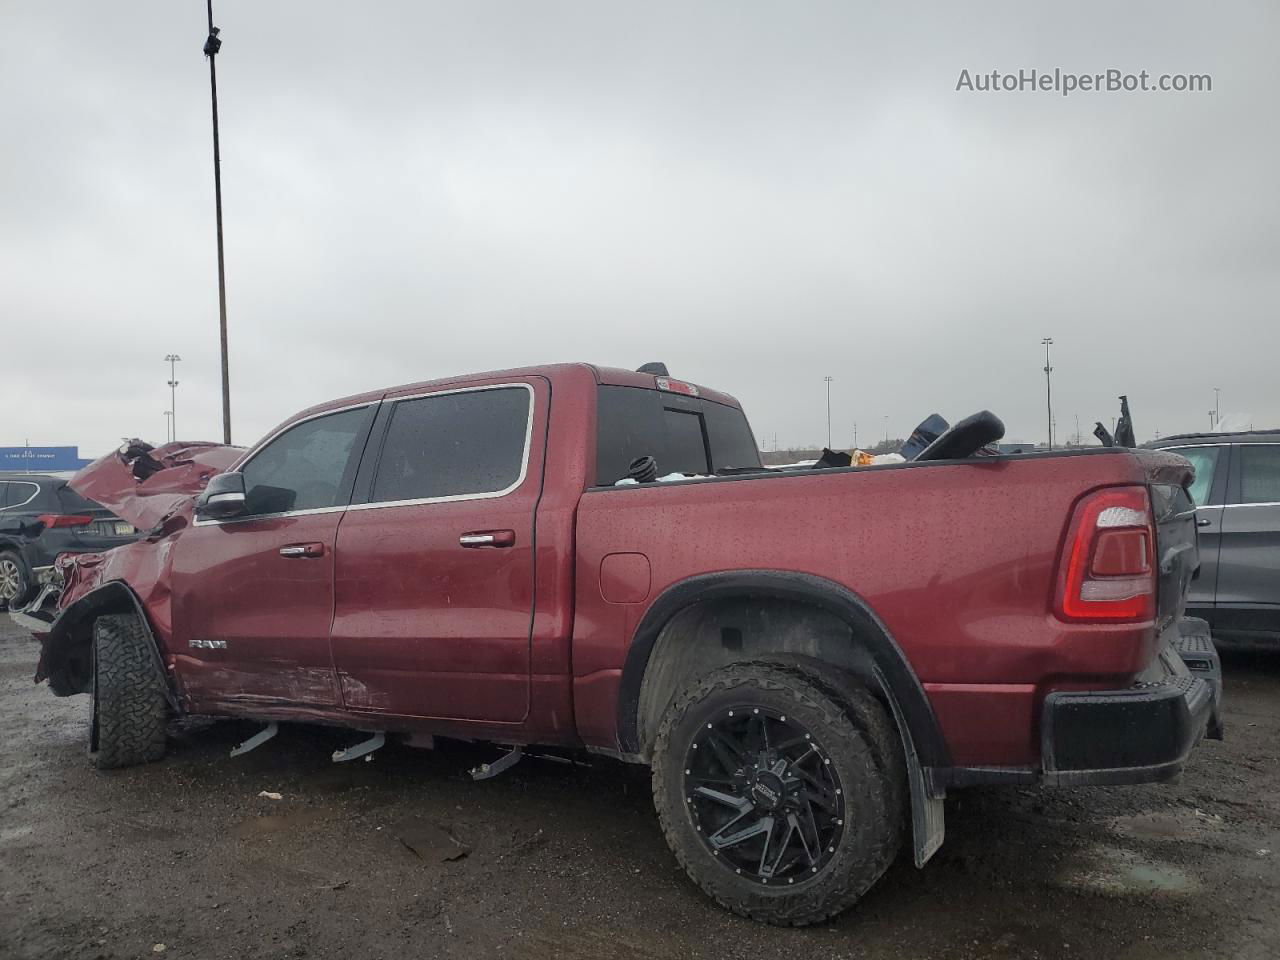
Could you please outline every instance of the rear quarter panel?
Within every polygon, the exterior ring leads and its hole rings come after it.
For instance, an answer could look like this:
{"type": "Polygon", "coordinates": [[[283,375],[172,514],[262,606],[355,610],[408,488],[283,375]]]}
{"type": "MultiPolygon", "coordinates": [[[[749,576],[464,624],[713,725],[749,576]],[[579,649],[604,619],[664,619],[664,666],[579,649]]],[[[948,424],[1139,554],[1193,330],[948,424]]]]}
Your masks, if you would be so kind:
{"type": "Polygon", "coordinates": [[[1155,653],[1151,627],[1064,624],[1050,610],[1062,538],[1075,503],[1090,488],[1145,480],[1132,454],[1013,458],[847,470],[587,491],[578,507],[577,608],[574,642],[575,695],[579,729],[587,743],[614,746],[618,683],[628,643],[645,611],[665,589],[691,576],[740,568],[803,572],[836,581],[859,595],[882,620],[925,686],[956,763],[1028,763],[1036,754],[1033,710],[1046,685],[1058,677],[1096,679],[1101,687],[1128,681],[1155,653]],[[622,552],[647,556],[651,578],[642,599],[607,585],[610,596],[632,602],[609,602],[601,591],[600,569],[607,555],[622,552]]]}

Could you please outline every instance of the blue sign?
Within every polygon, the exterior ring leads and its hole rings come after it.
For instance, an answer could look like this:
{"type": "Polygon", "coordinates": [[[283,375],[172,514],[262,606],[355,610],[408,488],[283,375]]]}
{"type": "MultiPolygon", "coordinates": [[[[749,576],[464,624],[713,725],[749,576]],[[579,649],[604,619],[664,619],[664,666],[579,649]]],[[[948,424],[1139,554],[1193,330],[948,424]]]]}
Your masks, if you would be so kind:
{"type": "Polygon", "coordinates": [[[77,470],[92,461],[80,458],[77,446],[64,446],[62,447],[0,447],[0,471],[43,472],[77,470]]]}

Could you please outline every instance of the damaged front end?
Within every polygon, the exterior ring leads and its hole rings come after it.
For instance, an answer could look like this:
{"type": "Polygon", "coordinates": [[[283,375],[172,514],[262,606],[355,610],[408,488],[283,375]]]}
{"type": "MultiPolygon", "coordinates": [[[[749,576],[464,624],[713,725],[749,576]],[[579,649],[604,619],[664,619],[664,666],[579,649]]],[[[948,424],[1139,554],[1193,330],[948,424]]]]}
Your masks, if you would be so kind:
{"type": "Polygon", "coordinates": [[[89,644],[93,619],[101,613],[126,611],[140,614],[159,638],[168,636],[170,623],[169,594],[170,551],[174,540],[191,522],[194,499],[213,476],[224,471],[243,455],[244,448],[208,443],[170,443],[157,448],[136,439],[78,471],[68,484],[73,491],[97,502],[145,533],[140,540],[98,554],[62,554],[56,559],[52,576],[29,605],[9,613],[14,621],[31,632],[43,645],[34,681],[48,680],[52,692],[61,696],[87,691],[90,680],[89,644]]]}

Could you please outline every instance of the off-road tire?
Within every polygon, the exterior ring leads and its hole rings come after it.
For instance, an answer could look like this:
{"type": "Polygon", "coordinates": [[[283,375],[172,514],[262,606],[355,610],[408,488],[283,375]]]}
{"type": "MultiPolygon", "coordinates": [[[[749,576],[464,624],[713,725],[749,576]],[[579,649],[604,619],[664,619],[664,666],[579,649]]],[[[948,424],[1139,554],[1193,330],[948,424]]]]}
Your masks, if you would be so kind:
{"type": "Polygon", "coordinates": [[[92,692],[93,726],[90,743],[90,752],[97,767],[104,770],[158,761],[165,753],[168,710],[163,679],[158,673],[149,635],[136,615],[105,615],[97,618],[93,626],[93,679],[92,692]]]}
{"type": "Polygon", "coordinates": [[[738,915],[773,924],[799,926],[821,922],[849,908],[879,879],[896,855],[900,844],[905,774],[892,726],[882,706],[852,678],[841,674],[839,682],[820,683],[800,666],[754,660],[722,668],[691,684],[675,698],[658,727],[652,761],[652,780],[655,803],[666,840],[691,879],[716,901],[738,915]],[[785,712],[824,745],[844,790],[845,822],[833,855],[815,876],[796,886],[771,886],[737,874],[709,852],[691,817],[684,786],[685,758],[707,720],[736,703],[785,712]]]}

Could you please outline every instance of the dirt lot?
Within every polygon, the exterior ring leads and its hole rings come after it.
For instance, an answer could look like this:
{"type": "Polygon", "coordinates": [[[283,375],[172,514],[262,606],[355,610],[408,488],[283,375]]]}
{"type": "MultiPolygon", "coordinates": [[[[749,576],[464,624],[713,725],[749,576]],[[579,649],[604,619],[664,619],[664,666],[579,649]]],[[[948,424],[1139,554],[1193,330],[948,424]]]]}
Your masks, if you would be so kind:
{"type": "Polygon", "coordinates": [[[587,768],[529,759],[497,780],[474,784],[465,771],[495,751],[457,745],[428,753],[390,745],[368,762],[333,765],[329,754],[355,739],[337,731],[291,726],[257,752],[232,760],[227,751],[254,729],[243,722],[189,722],[175,729],[169,758],[160,764],[109,773],[95,772],[85,757],[88,698],[57,699],[30,681],[38,647],[2,619],[0,638],[0,957],[6,958],[506,957],[521,958],[1002,957],[1164,958],[1190,956],[1273,958],[1280,954],[1280,741],[1280,657],[1237,656],[1228,661],[1228,742],[1204,744],[1177,785],[1074,790],[971,790],[948,799],[948,842],[923,872],[901,860],[860,905],[831,925],[797,931],[773,929],[735,918],[706,901],[677,868],[657,828],[644,771],[593,758],[587,768]]]}

